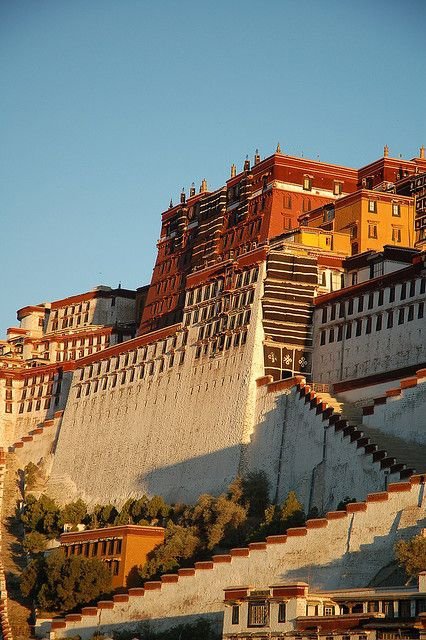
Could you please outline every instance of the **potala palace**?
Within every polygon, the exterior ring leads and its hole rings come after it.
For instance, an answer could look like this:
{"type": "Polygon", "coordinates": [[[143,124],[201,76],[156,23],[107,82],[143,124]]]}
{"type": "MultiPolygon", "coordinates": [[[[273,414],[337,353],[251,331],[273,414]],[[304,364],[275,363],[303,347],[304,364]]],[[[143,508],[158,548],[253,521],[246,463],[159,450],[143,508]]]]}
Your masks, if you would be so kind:
{"type": "MultiPolygon", "coordinates": [[[[395,541],[411,537],[426,527],[425,495],[426,451],[426,160],[423,146],[412,160],[391,158],[386,146],[382,158],[356,169],[286,155],[279,147],[272,156],[245,161],[241,172],[233,164],[226,185],[212,191],[204,179],[199,190],[193,185],[162,213],[157,257],[150,284],[135,291],[104,286],[59,300],[29,305],[17,311],[19,326],[10,328],[0,344],[0,437],[3,483],[32,461],[44,472],[46,493],[61,503],[80,497],[90,505],[108,501],[121,506],[130,497],[158,494],[170,502],[195,502],[201,493],[221,494],[237,476],[261,469],[267,474],[275,503],[294,489],[308,514],[315,507],[320,517],[292,530],[184,569],[52,622],[48,631],[52,639],[70,637],[91,638],[95,632],[110,633],[147,618],[161,629],[203,615],[219,626],[225,618],[224,634],[228,639],[252,637],[241,621],[257,599],[285,618],[280,629],[270,627],[268,636],[257,630],[258,637],[309,637],[309,626],[286,626],[290,609],[295,620],[311,607],[310,617],[326,615],[324,609],[348,606],[350,590],[367,590],[347,615],[368,614],[368,601],[391,601],[367,591],[372,580],[388,563],[395,541]],[[358,500],[341,511],[335,509],[348,495],[358,500]]],[[[6,583],[0,574],[4,637],[9,637],[6,583]]],[[[426,583],[423,577],[417,589],[426,602],[426,583]]],[[[426,617],[423,624],[416,637],[426,638],[426,617]]],[[[338,631],[339,639],[348,640],[351,632],[338,631]]],[[[358,639],[370,640],[369,630],[358,639]]]]}

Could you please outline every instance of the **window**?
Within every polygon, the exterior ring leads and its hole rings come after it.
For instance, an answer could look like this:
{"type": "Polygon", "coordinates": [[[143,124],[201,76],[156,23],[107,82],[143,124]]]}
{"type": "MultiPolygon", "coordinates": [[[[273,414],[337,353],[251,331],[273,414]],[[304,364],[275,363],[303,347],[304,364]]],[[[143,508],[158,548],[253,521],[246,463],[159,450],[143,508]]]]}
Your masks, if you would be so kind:
{"type": "Polygon", "coordinates": [[[408,314],[407,321],[412,321],[414,317],[414,305],[410,305],[408,309],[408,314]]]}
{"type": "Polygon", "coordinates": [[[405,300],[406,296],[406,283],[403,283],[401,286],[400,296],[400,300],[405,300]]]}
{"type": "Polygon", "coordinates": [[[384,612],[386,618],[393,618],[394,616],[394,605],[393,601],[385,601],[383,604],[383,614],[384,612]]]}
{"type": "Polygon", "coordinates": [[[334,341],[334,329],[330,329],[329,332],[329,343],[335,342],[334,341]]]}
{"type": "Polygon", "coordinates": [[[333,190],[333,194],[336,195],[341,195],[342,193],[342,188],[343,186],[341,182],[335,181],[334,180],[333,190]]]}
{"type": "Polygon", "coordinates": [[[233,605],[232,608],[232,624],[235,625],[239,624],[239,613],[240,609],[239,605],[233,605]]]}
{"type": "Polygon", "coordinates": [[[339,306],[339,318],[343,318],[344,316],[345,307],[345,303],[343,301],[339,306]]]}
{"type": "Polygon", "coordinates": [[[343,333],[343,325],[341,325],[338,327],[337,336],[337,340],[338,342],[342,341],[343,333]]]}
{"type": "Polygon", "coordinates": [[[372,320],[371,316],[367,318],[366,325],[366,334],[370,334],[371,333],[372,325],[372,320]]]}
{"type": "Polygon", "coordinates": [[[304,176],[303,181],[303,189],[306,190],[311,191],[312,189],[312,178],[309,176],[304,176]]]}
{"type": "Polygon", "coordinates": [[[415,293],[416,281],[414,280],[413,279],[410,283],[410,289],[409,296],[412,297],[416,294],[415,293]]]}
{"type": "Polygon", "coordinates": [[[380,331],[382,328],[382,316],[383,315],[379,314],[376,319],[376,331],[380,331]]]}
{"type": "Polygon", "coordinates": [[[327,321],[327,307],[324,307],[322,311],[322,323],[326,323],[327,321]]]}
{"type": "Polygon", "coordinates": [[[395,300],[395,288],[393,285],[389,290],[389,303],[394,302],[395,300]]]}
{"type": "Polygon", "coordinates": [[[362,320],[357,320],[356,323],[356,335],[357,337],[361,335],[362,329],[362,320]]]}
{"type": "Polygon", "coordinates": [[[12,413],[12,403],[10,403],[6,402],[5,405],[5,412],[8,413],[12,413]]]}
{"type": "Polygon", "coordinates": [[[325,606],[324,609],[324,616],[332,616],[335,614],[335,610],[334,606],[325,606]]]}
{"type": "Polygon", "coordinates": [[[278,613],[278,623],[285,623],[286,621],[286,604],[285,602],[281,602],[280,604],[279,602],[278,613]]]}
{"type": "Polygon", "coordinates": [[[420,294],[424,294],[426,290],[426,278],[422,278],[421,280],[420,289],[420,294]]]}
{"type": "Polygon", "coordinates": [[[370,266],[370,278],[374,278],[378,277],[383,276],[384,270],[384,263],[383,260],[372,263],[370,266]]]}
{"type": "Polygon", "coordinates": [[[400,212],[400,205],[396,203],[393,203],[392,206],[392,216],[396,217],[400,217],[401,213],[400,212]]]}
{"type": "Polygon", "coordinates": [[[331,312],[330,319],[331,321],[335,320],[336,314],[336,306],[334,303],[331,308],[331,312]]]}
{"type": "Polygon", "coordinates": [[[358,299],[358,312],[362,312],[363,310],[363,303],[364,299],[363,296],[360,296],[358,299]]]}
{"type": "Polygon", "coordinates": [[[351,239],[353,239],[357,238],[357,225],[354,225],[350,227],[350,235],[351,239]]]}
{"type": "Polygon", "coordinates": [[[346,326],[346,339],[350,339],[352,334],[352,323],[348,323],[346,326]]]}
{"type": "Polygon", "coordinates": [[[392,227],[392,242],[399,243],[401,243],[401,228],[392,227]]]}
{"type": "Polygon", "coordinates": [[[393,311],[389,311],[388,313],[387,322],[387,328],[392,328],[393,326],[393,311]]]}
{"type": "Polygon", "coordinates": [[[402,308],[400,310],[399,308],[398,319],[398,325],[400,325],[404,323],[405,315],[405,310],[406,309],[402,308]]]}
{"type": "Polygon", "coordinates": [[[377,228],[377,224],[371,224],[371,222],[368,226],[368,237],[373,239],[377,239],[378,237],[377,228]]]}
{"type": "Polygon", "coordinates": [[[248,606],[248,626],[266,626],[268,623],[268,606],[266,602],[250,602],[248,606]]]}
{"type": "Polygon", "coordinates": [[[320,338],[320,345],[324,345],[326,341],[326,333],[325,331],[321,331],[320,338]]]}
{"type": "Polygon", "coordinates": [[[410,600],[400,600],[398,609],[399,611],[398,617],[401,618],[410,618],[411,616],[411,604],[410,600]]]}
{"type": "Polygon", "coordinates": [[[383,305],[384,299],[384,291],[382,290],[380,290],[378,294],[378,306],[379,306],[383,305]]]}
{"type": "Polygon", "coordinates": [[[418,307],[418,316],[417,314],[418,319],[420,319],[424,317],[424,304],[425,303],[421,302],[418,307]]]}
{"type": "Polygon", "coordinates": [[[375,293],[371,292],[368,297],[368,309],[372,309],[374,305],[374,294],[375,293]]]}
{"type": "Polygon", "coordinates": [[[368,211],[374,213],[378,212],[377,211],[377,202],[374,200],[369,200],[368,203],[368,211]]]}
{"type": "Polygon", "coordinates": [[[354,300],[355,299],[351,298],[348,303],[348,315],[349,315],[353,314],[354,304],[354,300]]]}

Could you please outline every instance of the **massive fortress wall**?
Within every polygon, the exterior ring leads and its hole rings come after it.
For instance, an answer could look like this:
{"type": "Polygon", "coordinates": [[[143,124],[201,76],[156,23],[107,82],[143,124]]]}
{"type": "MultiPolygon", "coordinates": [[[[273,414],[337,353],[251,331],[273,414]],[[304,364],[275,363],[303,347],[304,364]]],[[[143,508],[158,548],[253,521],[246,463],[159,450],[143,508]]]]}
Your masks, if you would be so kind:
{"type": "Polygon", "coordinates": [[[144,588],[132,589],[126,594],[118,594],[110,601],[99,602],[97,606],[84,608],[80,614],[72,614],[51,623],[55,639],[78,635],[85,640],[97,632],[110,634],[115,630],[133,630],[138,621],[149,621],[156,630],[172,627],[182,622],[188,622],[202,615],[212,621],[220,629],[223,607],[223,589],[232,585],[248,584],[259,587],[269,584],[284,583],[294,584],[297,580],[308,581],[314,588],[327,589],[361,587],[367,585],[390,560],[396,540],[412,537],[426,524],[424,476],[415,476],[408,482],[389,485],[388,491],[369,495],[365,502],[348,505],[345,512],[329,512],[325,518],[308,521],[305,527],[288,530],[287,535],[269,537],[266,542],[251,543],[248,548],[231,550],[229,555],[213,556],[212,561],[195,563],[195,568],[181,569],[175,574],[162,576],[161,581],[145,583],[144,588]]]}
{"type": "Polygon", "coordinates": [[[75,374],[58,441],[49,489],[58,498],[80,495],[90,502],[111,500],[123,501],[129,496],[158,493],[171,501],[179,500],[194,501],[203,492],[221,492],[245,465],[244,454],[255,425],[256,379],[263,374],[263,359],[261,311],[260,299],[263,289],[262,265],[248,270],[249,282],[243,287],[244,301],[236,303],[228,315],[220,317],[217,296],[208,298],[197,313],[204,319],[152,333],[105,352],[102,357],[86,363],[75,374]],[[219,337],[213,325],[222,322],[222,317],[226,318],[227,326],[219,337]],[[199,339],[201,328],[215,336],[215,343],[208,336],[199,339]]]}

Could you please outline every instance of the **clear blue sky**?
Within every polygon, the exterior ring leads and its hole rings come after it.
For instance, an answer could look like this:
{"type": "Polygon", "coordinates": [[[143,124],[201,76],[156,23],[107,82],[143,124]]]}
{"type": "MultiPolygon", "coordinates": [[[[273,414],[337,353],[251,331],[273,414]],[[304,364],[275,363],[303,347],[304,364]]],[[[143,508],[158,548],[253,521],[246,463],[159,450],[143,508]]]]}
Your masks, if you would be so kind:
{"type": "Polygon", "coordinates": [[[426,38],[426,3],[422,0],[301,0],[229,1],[67,0],[1,0],[0,9],[0,176],[1,236],[0,335],[15,322],[16,308],[81,292],[101,283],[134,288],[150,281],[162,211],[181,189],[206,177],[211,188],[223,185],[233,161],[240,169],[245,156],[258,147],[262,156],[271,154],[279,140],[284,152],[357,167],[379,158],[386,142],[394,156],[413,157],[422,143],[426,144],[426,38]]]}

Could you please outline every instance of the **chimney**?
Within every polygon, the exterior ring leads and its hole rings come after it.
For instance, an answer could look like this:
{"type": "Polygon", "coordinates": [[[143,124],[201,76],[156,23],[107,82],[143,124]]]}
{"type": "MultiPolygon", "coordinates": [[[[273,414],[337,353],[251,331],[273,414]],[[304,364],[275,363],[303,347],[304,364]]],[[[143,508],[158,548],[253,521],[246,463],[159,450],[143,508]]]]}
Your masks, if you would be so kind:
{"type": "Polygon", "coordinates": [[[250,169],[250,159],[249,161],[248,156],[246,156],[246,159],[244,163],[244,167],[243,170],[245,171],[249,171],[250,169]]]}
{"type": "Polygon", "coordinates": [[[281,149],[279,141],[276,148],[276,153],[279,154],[281,154],[281,149]]]}
{"type": "Polygon", "coordinates": [[[385,145],[384,147],[384,151],[383,153],[384,157],[388,157],[389,155],[389,149],[388,145],[385,145]]]}
{"type": "Polygon", "coordinates": [[[421,159],[425,159],[425,148],[423,144],[420,148],[419,153],[419,158],[421,159]]]}
{"type": "Polygon", "coordinates": [[[231,166],[231,178],[235,177],[237,174],[236,166],[237,165],[233,164],[231,166]]]}
{"type": "Polygon", "coordinates": [[[193,181],[190,188],[189,197],[191,197],[195,196],[196,191],[195,189],[195,185],[193,181]]]}
{"type": "Polygon", "coordinates": [[[171,197],[169,205],[169,209],[173,208],[173,202],[171,197]]]}
{"type": "Polygon", "coordinates": [[[257,148],[255,154],[254,159],[254,163],[255,165],[259,164],[261,160],[258,149],[257,148]]]}
{"type": "Polygon", "coordinates": [[[181,204],[184,204],[186,200],[186,196],[184,188],[183,187],[180,196],[180,200],[181,204]]]}
{"type": "Polygon", "coordinates": [[[208,190],[207,182],[205,178],[204,177],[201,183],[200,190],[199,192],[202,193],[206,193],[208,190]]]}

